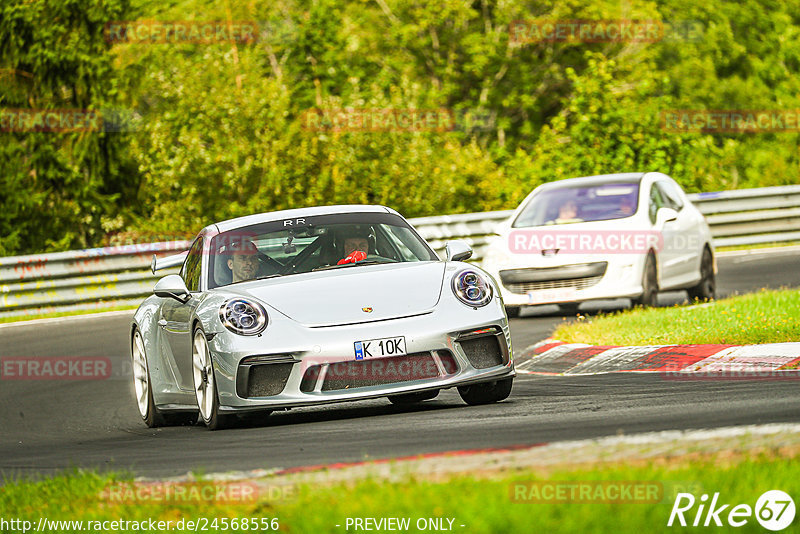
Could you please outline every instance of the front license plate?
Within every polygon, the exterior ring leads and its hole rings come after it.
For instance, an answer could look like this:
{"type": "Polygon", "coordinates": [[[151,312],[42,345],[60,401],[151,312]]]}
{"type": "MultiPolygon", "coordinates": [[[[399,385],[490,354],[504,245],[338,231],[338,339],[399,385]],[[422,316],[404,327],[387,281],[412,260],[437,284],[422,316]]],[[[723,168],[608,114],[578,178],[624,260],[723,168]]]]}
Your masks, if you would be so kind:
{"type": "Polygon", "coordinates": [[[532,291],[528,292],[528,304],[540,304],[556,302],[562,302],[574,300],[577,296],[575,288],[554,288],[532,291]]]}
{"type": "Polygon", "coordinates": [[[402,355],[406,355],[406,347],[405,338],[401,336],[402,337],[382,338],[369,340],[357,341],[354,343],[355,353],[355,360],[361,360],[373,358],[402,355]]]}

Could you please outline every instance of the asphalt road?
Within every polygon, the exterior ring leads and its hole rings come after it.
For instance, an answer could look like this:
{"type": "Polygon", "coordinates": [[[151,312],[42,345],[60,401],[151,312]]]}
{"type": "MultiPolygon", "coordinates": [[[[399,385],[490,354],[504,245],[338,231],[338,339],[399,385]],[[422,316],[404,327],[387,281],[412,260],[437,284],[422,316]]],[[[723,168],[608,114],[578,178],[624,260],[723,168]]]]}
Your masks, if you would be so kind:
{"type": "MultiPolygon", "coordinates": [[[[0,357],[100,356],[111,359],[112,377],[94,381],[36,381],[0,380],[0,474],[4,477],[56,472],[71,467],[128,470],[143,476],[172,476],[200,469],[206,472],[276,468],[396,457],[451,450],[531,444],[647,431],[800,421],[800,392],[795,381],[774,382],[765,388],[763,382],[677,381],[654,375],[604,375],[589,377],[517,377],[510,399],[500,404],[471,408],[462,402],[455,391],[443,391],[437,399],[412,408],[394,406],[382,399],[275,413],[264,422],[211,433],[201,426],[148,429],[140,420],[133,400],[126,335],[131,314],[72,318],[56,322],[0,327],[0,357]]],[[[769,287],[800,286],[800,250],[784,252],[720,258],[718,281],[721,296],[769,287]]],[[[562,318],[555,307],[543,307],[529,311],[511,323],[513,347],[519,356],[525,347],[548,336],[562,318]]],[[[660,304],[668,305],[685,298],[680,292],[661,295],[660,304]]],[[[621,303],[608,302],[582,311],[619,308],[621,303]]]]}

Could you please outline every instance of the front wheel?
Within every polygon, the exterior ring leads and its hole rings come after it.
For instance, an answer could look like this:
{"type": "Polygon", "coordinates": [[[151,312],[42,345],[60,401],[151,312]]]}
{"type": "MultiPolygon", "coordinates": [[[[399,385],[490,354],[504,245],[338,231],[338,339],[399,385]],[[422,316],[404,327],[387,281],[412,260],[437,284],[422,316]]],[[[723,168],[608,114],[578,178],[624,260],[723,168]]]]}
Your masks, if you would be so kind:
{"type": "Polygon", "coordinates": [[[505,307],[506,314],[508,319],[515,318],[519,317],[520,315],[521,308],[518,306],[507,306],[509,307],[505,307]]]}
{"type": "Polygon", "coordinates": [[[166,426],[190,425],[197,421],[197,412],[189,411],[182,412],[166,413],[158,409],[154,401],[152,391],[152,383],[148,365],[144,343],[140,331],[136,327],[132,341],[132,359],[134,386],[134,391],[140,416],[146,425],[151,428],[166,426]]]}
{"type": "Polygon", "coordinates": [[[212,360],[208,347],[207,339],[202,329],[198,327],[194,332],[192,362],[193,360],[193,382],[200,414],[203,421],[211,431],[228,427],[232,419],[230,415],[222,414],[218,411],[220,407],[212,360]]]}
{"type": "Polygon", "coordinates": [[[513,383],[513,377],[508,378],[492,382],[481,383],[458,387],[458,391],[463,401],[470,405],[482,405],[501,401],[507,398],[510,394],[513,383]]]}

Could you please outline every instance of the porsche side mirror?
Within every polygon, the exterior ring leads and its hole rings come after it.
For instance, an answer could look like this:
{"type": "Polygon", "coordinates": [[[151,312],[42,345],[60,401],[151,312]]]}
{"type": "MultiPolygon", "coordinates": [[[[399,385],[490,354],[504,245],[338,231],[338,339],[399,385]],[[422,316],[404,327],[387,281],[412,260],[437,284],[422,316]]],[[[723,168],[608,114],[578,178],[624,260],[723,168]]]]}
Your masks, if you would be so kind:
{"type": "Polygon", "coordinates": [[[186,302],[191,298],[191,294],[185,284],[184,280],[177,274],[170,274],[159,280],[155,285],[153,291],[156,296],[164,298],[173,298],[182,303],[186,302]]]}
{"type": "Polygon", "coordinates": [[[677,220],[678,216],[678,212],[672,208],[666,207],[662,207],[657,211],[656,221],[658,225],[677,220]]]}
{"type": "Polygon", "coordinates": [[[462,240],[451,240],[446,243],[446,255],[447,261],[464,261],[472,257],[473,251],[469,244],[462,240]]]}

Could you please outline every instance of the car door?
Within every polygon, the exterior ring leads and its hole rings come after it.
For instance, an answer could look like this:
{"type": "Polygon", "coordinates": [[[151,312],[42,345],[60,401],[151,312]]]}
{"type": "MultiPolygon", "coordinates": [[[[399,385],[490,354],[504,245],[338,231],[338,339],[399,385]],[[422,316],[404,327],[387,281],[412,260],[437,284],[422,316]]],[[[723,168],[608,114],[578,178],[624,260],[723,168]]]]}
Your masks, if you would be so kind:
{"type": "Polygon", "coordinates": [[[197,238],[190,248],[189,252],[180,273],[192,296],[186,303],[182,303],[175,299],[168,298],[161,307],[161,316],[158,323],[161,328],[169,346],[171,354],[171,364],[180,388],[189,391],[193,390],[192,361],[192,335],[190,321],[194,310],[199,302],[199,291],[203,240],[202,236],[197,238]]]}
{"type": "Polygon", "coordinates": [[[680,263],[677,244],[680,238],[676,221],[659,223],[658,212],[663,208],[668,207],[660,189],[655,182],[650,187],[648,206],[648,215],[653,229],[661,235],[660,249],[657,253],[659,288],[666,288],[672,286],[679,275],[680,263]]]}
{"type": "Polygon", "coordinates": [[[673,253],[675,260],[675,274],[676,284],[684,284],[692,281],[698,277],[697,269],[699,264],[700,240],[697,224],[697,220],[688,209],[684,209],[685,205],[678,187],[674,182],[666,180],[658,180],[656,184],[667,207],[674,209],[678,214],[677,220],[672,224],[676,227],[677,237],[673,245],[673,253]]]}

